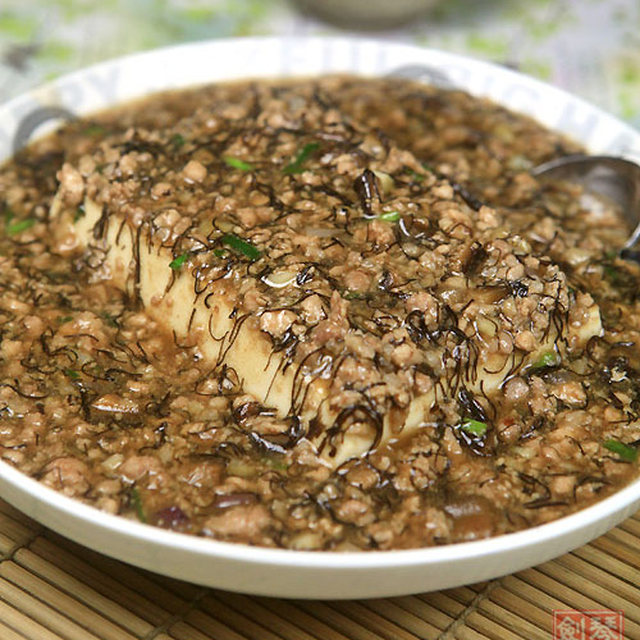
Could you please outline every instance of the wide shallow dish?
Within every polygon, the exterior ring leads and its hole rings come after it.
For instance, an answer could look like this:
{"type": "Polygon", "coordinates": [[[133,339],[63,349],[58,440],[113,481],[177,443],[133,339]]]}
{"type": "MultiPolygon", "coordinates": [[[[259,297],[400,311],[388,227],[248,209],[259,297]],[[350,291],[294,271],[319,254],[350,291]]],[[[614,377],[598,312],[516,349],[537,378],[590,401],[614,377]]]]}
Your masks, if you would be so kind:
{"type": "MultiPolygon", "coordinates": [[[[167,531],[104,513],[55,492],[0,461],[0,495],[28,515],[65,536],[101,552],[152,571],[209,586],[262,595],[302,598],[357,598],[390,596],[440,589],[496,577],[551,559],[591,540],[632,514],[640,505],[640,480],[590,508],[543,526],[486,540],[417,550],[336,553],[277,550],[225,543],[167,531]]],[[[67,113],[83,114],[156,91],[230,79],[285,76],[307,76],[333,72],[350,72],[368,75],[396,74],[439,85],[458,87],[534,117],[544,125],[572,136],[594,153],[640,158],[640,134],[620,121],[559,90],[510,70],[451,54],[409,46],[358,39],[298,39],[254,38],[198,43],[129,56],[76,72],[15,99],[0,108],[0,159],[6,158],[42,124],[67,113]]]]}

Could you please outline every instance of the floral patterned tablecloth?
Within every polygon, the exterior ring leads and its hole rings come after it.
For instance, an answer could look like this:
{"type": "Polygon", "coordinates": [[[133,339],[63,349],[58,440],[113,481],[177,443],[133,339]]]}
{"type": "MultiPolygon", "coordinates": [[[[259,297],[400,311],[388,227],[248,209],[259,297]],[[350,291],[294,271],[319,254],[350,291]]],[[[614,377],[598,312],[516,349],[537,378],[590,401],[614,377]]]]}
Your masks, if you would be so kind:
{"type": "MultiPolygon", "coordinates": [[[[640,2],[636,0],[443,0],[423,20],[397,30],[368,34],[471,55],[514,67],[577,94],[640,128],[640,2]]],[[[0,0],[0,102],[57,75],[110,57],[169,44],[227,36],[337,34],[345,32],[299,13],[291,3],[282,0],[0,0]]]]}

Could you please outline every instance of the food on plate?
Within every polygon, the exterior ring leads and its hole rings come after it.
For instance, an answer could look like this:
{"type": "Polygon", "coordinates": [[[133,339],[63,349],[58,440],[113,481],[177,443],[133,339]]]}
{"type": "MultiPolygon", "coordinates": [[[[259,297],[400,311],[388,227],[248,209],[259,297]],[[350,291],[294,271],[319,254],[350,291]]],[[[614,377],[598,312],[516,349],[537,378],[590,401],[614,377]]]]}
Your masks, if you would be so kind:
{"type": "Polygon", "coordinates": [[[567,183],[537,181],[528,170],[537,163],[578,149],[572,142],[488,101],[395,78],[378,79],[332,76],[315,79],[230,83],[158,95],[68,125],[20,153],[0,171],[6,234],[2,237],[0,379],[2,458],[63,492],[107,510],[167,528],[227,540],[298,549],[389,549],[459,542],[517,530],[560,517],[606,496],[638,475],[636,266],[615,257],[628,232],[618,213],[567,183]]]}

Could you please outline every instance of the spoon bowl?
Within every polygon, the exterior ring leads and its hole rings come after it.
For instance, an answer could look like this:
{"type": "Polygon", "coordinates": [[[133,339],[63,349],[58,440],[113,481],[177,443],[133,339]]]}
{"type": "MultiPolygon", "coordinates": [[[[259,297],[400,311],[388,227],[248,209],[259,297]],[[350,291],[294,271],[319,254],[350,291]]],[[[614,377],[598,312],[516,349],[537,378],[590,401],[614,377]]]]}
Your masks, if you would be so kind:
{"type": "Polygon", "coordinates": [[[589,191],[610,200],[619,205],[626,222],[633,231],[621,251],[622,254],[636,248],[640,240],[640,166],[634,162],[619,157],[605,156],[589,156],[577,154],[561,157],[535,167],[532,171],[533,176],[564,180],[582,185],[589,191]]]}

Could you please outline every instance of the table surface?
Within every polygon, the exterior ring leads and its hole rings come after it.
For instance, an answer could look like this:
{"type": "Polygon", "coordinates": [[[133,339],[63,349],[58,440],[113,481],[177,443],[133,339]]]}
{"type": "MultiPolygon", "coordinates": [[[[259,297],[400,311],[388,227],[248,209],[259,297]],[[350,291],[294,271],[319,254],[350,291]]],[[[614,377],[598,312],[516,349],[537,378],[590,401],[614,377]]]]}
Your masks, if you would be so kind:
{"type": "Polygon", "coordinates": [[[307,601],[245,596],[189,584],[128,566],[75,544],[38,525],[0,500],[0,640],[551,640],[554,620],[566,626],[583,610],[600,613],[590,617],[590,622],[614,615],[613,624],[624,618],[624,636],[610,628],[587,634],[570,633],[571,627],[555,640],[640,640],[640,513],[617,528],[582,548],[539,566],[487,582],[419,595],[370,600],[336,601],[307,601]]]}
{"type": "MultiPolygon", "coordinates": [[[[127,640],[182,640],[305,639],[342,640],[486,639],[507,640],[551,638],[553,609],[620,609],[626,614],[626,638],[640,640],[640,522],[637,516],[595,542],[545,565],[484,584],[417,596],[365,602],[296,602],[239,596],[185,584],[136,570],[69,543],[0,502],[0,639],[5,640],[127,640]]],[[[633,0],[449,0],[405,29],[367,34],[467,54],[516,68],[573,92],[640,128],[640,2],[633,0]]],[[[57,75],[113,56],[180,42],[241,35],[333,35],[345,32],[299,14],[284,0],[2,0],[0,7],[0,102],[57,75]]]]}

